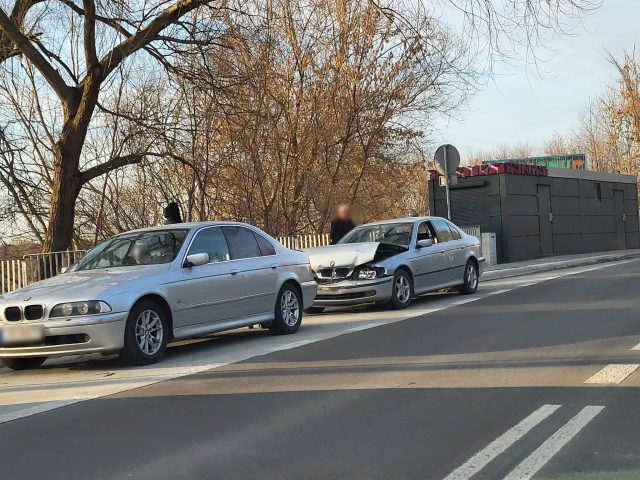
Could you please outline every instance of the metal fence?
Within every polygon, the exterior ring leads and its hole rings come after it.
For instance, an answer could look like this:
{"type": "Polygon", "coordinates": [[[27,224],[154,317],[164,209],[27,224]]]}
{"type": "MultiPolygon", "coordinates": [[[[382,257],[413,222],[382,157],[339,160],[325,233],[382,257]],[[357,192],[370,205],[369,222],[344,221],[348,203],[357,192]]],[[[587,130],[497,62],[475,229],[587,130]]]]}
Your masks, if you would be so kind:
{"type": "Polygon", "coordinates": [[[304,235],[298,235],[282,237],[276,239],[286,247],[292,249],[310,248],[330,245],[329,234],[308,234],[304,235]]]}
{"type": "Polygon", "coordinates": [[[481,231],[480,226],[463,226],[465,227],[460,227],[466,234],[477,237],[481,242],[481,231]]]}
{"type": "MultiPolygon", "coordinates": [[[[68,250],[68,251],[45,253],[30,254],[18,259],[0,260],[0,294],[7,293],[24,287],[37,281],[45,279],[59,274],[63,268],[67,268],[78,260],[85,254],[87,250],[68,250]]],[[[329,245],[329,234],[307,234],[282,237],[277,239],[288,248],[297,249],[329,245]]]]}
{"type": "MultiPolygon", "coordinates": [[[[63,268],[67,268],[78,260],[85,254],[87,250],[71,250],[62,252],[42,253],[26,255],[20,259],[4,260],[0,262],[0,295],[26,286],[37,281],[59,274],[63,268]]],[[[329,245],[329,234],[307,234],[279,237],[278,241],[288,248],[295,249],[310,248],[329,245]]],[[[460,227],[466,233],[481,239],[481,232],[479,226],[460,227]]]]}
{"type": "Polygon", "coordinates": [[[37,281],[59,274],[63,268],[67,268],[81,258],[86,252],[86,250],[74,250],[69,251],[33,254],[26,255],[20,259],[15,259],[0,261],[0,294],[9,292],[26,286],[37,281]]]}

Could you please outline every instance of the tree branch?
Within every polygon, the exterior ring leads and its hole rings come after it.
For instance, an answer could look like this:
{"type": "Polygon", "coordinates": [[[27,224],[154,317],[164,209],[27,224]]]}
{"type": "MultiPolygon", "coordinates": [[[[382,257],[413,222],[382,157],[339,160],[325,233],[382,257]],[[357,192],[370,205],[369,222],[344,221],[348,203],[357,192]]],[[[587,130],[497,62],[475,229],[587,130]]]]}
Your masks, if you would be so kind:
{"type": "Polygon", "coordinates": [[[113,158],[107,162],[94,166],[80,173],[81,184],[85,184],[90,181],[113,170],[129,165],[140,163],[144,158],[146,154],[131,154],[113,158]]]}
{"type": "Polygon", "coordinates": [[[85,14],[84,15],[84,46],[86,62],[87,72],[89,72],[95,67],[99,65],[99,61],[97,56],[95,40],[96,14],[95,4],[94,0],[83,0],[85,14]]]}
{"type": "Polygon", "coordinates": [[[29,59],[45,78],[50,85],[65,105],[69,104],[76,98],[76,92],[74,88],[68,86],[60,74],[45,58],[35,47],[31,42],[19,29],[16,25],[6,14],[2,8],[0,8],[0,28],[9,39],[15,44],[22,54],[29,59]]]}
{"type": "MultiPolygon", "coordinates": [[[[11,19],[19,28],[23,25],[27,14],[30,8],[45,0],[17,0],[15,3],[11,13],[11,19]]],[[[0,30],[0,63],[12,57],[20,54],[20,51],[14,46],[13,42],[4,32],[0,30]]]]}
{"type": "Polygon", "coordinates": [[[212,0],[180,0],[172,6],[167,8],[145,27],[119,44],[101,60],[105,79],[125,58],[157,39],[158,34],[168,26],[176,22],[179,18],[201,6],[212,2],[212,0]]]}

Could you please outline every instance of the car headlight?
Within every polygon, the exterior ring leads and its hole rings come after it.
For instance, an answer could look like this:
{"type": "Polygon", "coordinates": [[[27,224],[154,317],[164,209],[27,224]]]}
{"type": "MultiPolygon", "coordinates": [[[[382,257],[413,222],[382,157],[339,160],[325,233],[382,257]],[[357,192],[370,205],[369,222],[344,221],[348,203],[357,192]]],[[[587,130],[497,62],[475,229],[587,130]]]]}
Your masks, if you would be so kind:
{"type": "Polygon", "coordinates": [[[365,267],[356,271],[355,275],[355,279],[360,280],[372,280],[377,278],[386,274],[386,269],[379,267],[365,267]]]}
{"type": "Polygon", "coordinates": [[[85,302],[74,302],[59,304],[53,307],[49,315],[49,318],[91,315],[107,313],[112,311],[111,307],[105,302],[101,301],[87,301],[85,302]]]}

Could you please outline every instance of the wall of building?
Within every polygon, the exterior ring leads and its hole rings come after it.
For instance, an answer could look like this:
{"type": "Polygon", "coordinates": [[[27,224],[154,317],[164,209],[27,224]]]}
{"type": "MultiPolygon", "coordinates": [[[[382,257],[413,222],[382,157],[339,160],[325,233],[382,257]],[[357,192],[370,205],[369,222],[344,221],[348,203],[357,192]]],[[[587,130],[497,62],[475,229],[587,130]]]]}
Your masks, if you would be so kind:
{"type": "MultiPolygon", "coordinates": [[[[452,203],[452,220],[459,225],[479,225],[483,231],[496,232],[498,259],[501,263],[543,257],[541,237],[548,214],[541,215],[540,190],[549,187],[552,218],[547,243],[548,253],[556,255],[583,253],[629,248],[640,248],[637,185],[632,177],[586,172],[569,171],[565,169],[549,169],[550,176],[513,175],[507,174],[460,178],[451,191],[452,203]],[[619,203],[616,207],[615,193],[617,189],[619,203]],[[622,214],[626,214],[626,221],[622,222],[622,214]]],[[[430,202],[432,214],[446,217],[445,189],[438,186],[437,181],[430,181],[430,202]]]]}

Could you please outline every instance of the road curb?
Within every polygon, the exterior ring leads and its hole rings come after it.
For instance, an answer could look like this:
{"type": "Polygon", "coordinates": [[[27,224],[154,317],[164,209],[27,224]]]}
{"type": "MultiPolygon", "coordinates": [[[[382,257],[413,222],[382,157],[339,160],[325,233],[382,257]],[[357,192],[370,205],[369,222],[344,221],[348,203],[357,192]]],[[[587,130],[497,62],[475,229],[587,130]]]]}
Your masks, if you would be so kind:
{"type": "Polygon", "coordinates": [[[537,265],[529,265],[518,267],[495,270],[485,270],[482,276],[482,280],[487,281],[513,277],[564,269],[576,267],[593,265],[602,263],[606,263],[629,259],[640,258],[640,252],[635,251],[627,254],[607,255],[600,255],[595,257],[591,257],[552,262],[547,262],[537,265]]]}

